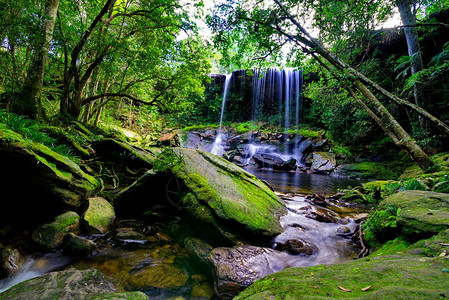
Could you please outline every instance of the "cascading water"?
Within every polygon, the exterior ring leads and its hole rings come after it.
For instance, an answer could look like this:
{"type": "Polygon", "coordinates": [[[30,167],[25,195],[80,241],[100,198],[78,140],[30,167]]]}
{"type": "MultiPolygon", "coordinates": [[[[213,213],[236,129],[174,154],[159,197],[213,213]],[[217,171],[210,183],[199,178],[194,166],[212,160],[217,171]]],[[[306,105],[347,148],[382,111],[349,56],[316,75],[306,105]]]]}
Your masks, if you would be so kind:
{"type": "Polygon", "coordinates": [[[232,73],[226,75],[226,79],[225,81],[223,95],[221,112],[218,133],[213,144],[210,152],[216,155],[220,155],[225,152],[224,151],[222,143],[223,141],[222,125],[225,108],[226,101],[229,84],[230,82],[232,77],[232,73]]]}

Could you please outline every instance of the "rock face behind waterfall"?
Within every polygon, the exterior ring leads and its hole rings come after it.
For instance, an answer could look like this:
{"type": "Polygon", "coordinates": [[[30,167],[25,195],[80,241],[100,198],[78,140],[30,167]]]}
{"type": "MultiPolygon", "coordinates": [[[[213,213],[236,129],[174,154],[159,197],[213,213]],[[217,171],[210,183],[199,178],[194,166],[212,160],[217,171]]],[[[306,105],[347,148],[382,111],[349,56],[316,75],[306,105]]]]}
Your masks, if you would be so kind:
{"type": "Polygon", "coordinates": [[[281,233],[282,229],[279,223],[279,217],[287,211],[270,188],[254,176],[224,159],[201,150],[177,149],[178,153],[184,157],[184,167],[174,170],[175,175],[182,179],[190,192],[183,199],[184,204],[191,214],[199,221],[212,225],[223,235],[234,241],[242,234],[247,238],[258,241],[267,240],[281,233]]]}

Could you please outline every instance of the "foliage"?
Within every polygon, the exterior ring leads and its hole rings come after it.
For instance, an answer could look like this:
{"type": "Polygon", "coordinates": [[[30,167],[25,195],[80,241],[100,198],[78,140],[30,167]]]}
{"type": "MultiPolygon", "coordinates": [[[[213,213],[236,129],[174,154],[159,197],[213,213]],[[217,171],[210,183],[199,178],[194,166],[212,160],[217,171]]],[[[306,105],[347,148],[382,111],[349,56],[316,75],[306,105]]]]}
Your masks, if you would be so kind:
{"type": "Polygon", "coordinates": [[[175,152],[172,147],[162,147],[162,149],[160,153],[158,153],[154,162],[153,170],[156,172],[160,172],[162,173],[166,172],[171,171],[175,168],[177,169],[182,168],[183,164],[184,164],[184,160],[183,156],[176,153],[175,152]]]}
{"type": "Polygon", "coordinates": [[[399,233],[398,228],[397,219],[401,209],[395,207],[391,205],[387,205],[387,206],[377,210],[369,216],[367,220],[363,225],[364,238],[371,247],[375,247],[381,245],[378,243],[381,243],[396,237],[399,233]]]}
{"type": "Polygon", "coordinates": [[[0,110],[0,123],[2,123],[12,130],[22,135],[26,139],[43,144],[51,149],[56,152],[71,159],[76,162],[80,162],[80,159],[75,153],[74,149],[70,146],[66,144],[62,143],[55,138],[51,136],[46,132],[47,126],[41,124],[36,121],[27,118],[23,116],[8,112],[4,110],[0,110]]]}

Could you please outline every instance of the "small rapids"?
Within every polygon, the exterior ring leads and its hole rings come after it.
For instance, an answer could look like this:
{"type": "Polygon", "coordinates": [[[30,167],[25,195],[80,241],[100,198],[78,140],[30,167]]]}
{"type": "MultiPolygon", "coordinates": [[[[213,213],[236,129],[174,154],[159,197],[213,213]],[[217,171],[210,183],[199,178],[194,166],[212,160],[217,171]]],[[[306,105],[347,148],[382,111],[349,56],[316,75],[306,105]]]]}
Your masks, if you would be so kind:
{"type": "Polygon", "coordinates": [[[13,276],[0,280],[0,293],[7,290],[13,286],[21,282],[40,276],[49,272],[57,270],[62,268],[66,266],[70,263],[72,259],[70,257],[62,255],[61,251],[57,251],[41,255],[27,256],[24,264],[13,276]]]}

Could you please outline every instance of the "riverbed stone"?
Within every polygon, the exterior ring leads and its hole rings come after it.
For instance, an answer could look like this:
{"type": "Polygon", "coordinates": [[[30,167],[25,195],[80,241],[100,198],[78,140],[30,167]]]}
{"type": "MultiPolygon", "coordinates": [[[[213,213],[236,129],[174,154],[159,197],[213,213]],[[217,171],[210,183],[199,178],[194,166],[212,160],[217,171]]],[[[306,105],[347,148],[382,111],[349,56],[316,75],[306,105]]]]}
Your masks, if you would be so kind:
{"type": "Polygon", "coordinates": [[[275,250],[281,251],[285,251],[291,254],[296,255],[304,254],[305,255],[310,255],[314,254],[318,252],[318,248],[316,246],[312,245],[309,243],[295,239],[290,239],[283,243],[276,243],[275,248],[275,250]]]}
{"type": "Polygon", "coordinates": [[[146,267],[130,275],[128,282],[128,288],[135,290],[139,290],[144,289],[149,287],[164,288],[172,288],[181,287],[186,285],[188,278],[187,274],[181,269],[172,264],[160,264],[146,267]]]}
{"type": "Polygon", "coordinates": [[[70,233],[79,234],[80,232],[80,216],[75,212],[70,211],[56,217],[52,223],[45,224],[41,226],[33,232],[31,236],[32,240],[42,247],[46,249],[53,249],[57,248],[62,244],[64,237],[70,233]]]}
{"type": "Polygon", "coordinates": [[[227,239],[233,241],[238,241],[239,237],[259,242],[266,241],[281,233],[282,229],[279,222],[279,217],[285,213],[286,209],[273,191],[253,175],[224,159],[200,150],[181,149],[175,151],[184,158],[184,163],[180,166],[173,168],[172,172],[184,182],[189,193],[183,199],[183,205],[198,222],[211,225],[201,228],[213,229],[213,235],[220,234],[227,239]]]}
{"type": "Polygon", "coordinates": [[[259,279],[266,275],[274,272],[271,265],[273,261],[270,256],[278,251],[272,250],[274,249],[245,245],[230,248],[222,247],[214,249],[209,255],[209,259],[213,266],[215,282],[215,291],[221,299],[231,299],[259,279]]]}
{"type": "Polygon", "coordinates": [[[72,255],[83,256],[87,256],[91,254],[95,251],[97,250],[96,244],[92,241],[88,239],[81,237],[78,236],[72,233],[69,233],[69,234],[65,236],[63,240],[62,247],[65,253],[72,255]]]}
{"type": "Polygon", "coordinates": [[[105,234],[114,222],[115,218],[115,212],[113,207],[106,199],[99,197],[88,198],[88,207],[83,216],[83,221],[87,228],[89,233],[98,234],[105,234]]]}
{"type": "Polygon", "coordinates": [[[290,159],[287,161],[283,160],[282,158],[275,154],[265,153],[260,153],[253,155],[252,159],[257,163],[260,168],[272,168],[276,170],[294,170],[296,167],[296,159],[290,159]]]}

